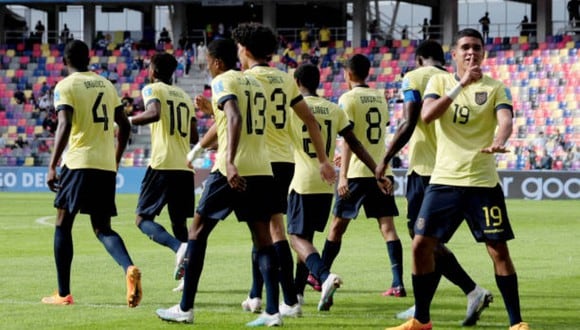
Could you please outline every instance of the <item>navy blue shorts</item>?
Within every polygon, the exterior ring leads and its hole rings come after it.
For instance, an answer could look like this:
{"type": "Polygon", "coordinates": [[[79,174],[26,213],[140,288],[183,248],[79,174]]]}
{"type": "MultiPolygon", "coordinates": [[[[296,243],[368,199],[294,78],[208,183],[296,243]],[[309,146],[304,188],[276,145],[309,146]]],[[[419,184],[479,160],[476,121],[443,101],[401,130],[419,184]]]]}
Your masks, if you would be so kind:
{"type": "Polygon", "coordinates": [[[272,193],[274,186],[274,180],[272,176],[249,176],[245,177],[247,186],[244,192],[235,191],[229,185],[226,177],[216,170],[208,176],[203,193],[200,199],[197,211],[202,217],[218,220],[223,220],[233,211],[239,221],[247,222],[264,221],[269,221],[273,213],[272,209],[274,197],[272,193]]]}
{"type": "MultiPolygon", "coordinates": [[[[399,215],[394,196],[392,195],[385,195],[378,187],[376,179],[374,178],[358,178],[348,179],[348,186],[350,194],[349,198],[341,198],[337,193],[335,194],[336,200],[334,207],[333,214],[338,217],[346,219],[353,219],[357,217],[361,204],[364,208],[365,212],[367,218],[376,218],[396,216],[399,215]]],[[[394,183],[394,178],[389,175],[389,179],[394,183]]]]}
{"type": "Polygon", "coordinates": [[[159,215],[165,205],[167,204],[170,217],[185,218],[194,216],[195,200],[194,175],[192,171],[182,170],[156,170],[148,167],[141,184],[140,193],[137,206],[136,213],[144,218],[148,218],[159,215]]]}
{"type": "Polygon", "coordinates": [[[314,231],[323,232],[328,221],[332,204],[333,194],[298,194],[293,189],[290,193],[288,200],[287,227],[288,233],[307,237],[312,237],[314,231]]]}
{"type": "Polygon", "coordinates": [[[110,217],[118,215],[115,203],[116,181],[116,173],[112,171],[101,170],[97,169],[69,169],[64,165],[61,170],[58,183],[61,187],[56,194],[54,203],[54,207],[67,210],[71,214],[81,213],[105,217],[110,217]]]}
{"type": "Polygon", "coordinates": [[[286,214],[288,206],[288,195],[289,187],[293,177],[295,167],[294,163],[275,162],[270,164],[273,172],[275,187],[275,195],[276,199],[274,202],[274,213],[281,213],[286,214]]]}
{"type": "Polygon", "coordinates": [[[407,189],[406,193],[407,205],[407,226],[409,230],[411,237],[413,237],[413,229],[421,207],[424,198],[425,190],[429,183],[430,176],[422,176],[416,173],[417,172],[413,172],[407,176],[407,189]]]}
{"type": "Polygon", "coordinates": [[[438,238],[443,243],[447,243],[465,218],[474,238],[477,242],[492,241],[505,241],[515,238],[508,218],[504,195],[500,184],[492,188],[482,187],[460,187],[444,185],[430,185],[426,188],[425,197],[414,228],[415,234],[438,238]]]}

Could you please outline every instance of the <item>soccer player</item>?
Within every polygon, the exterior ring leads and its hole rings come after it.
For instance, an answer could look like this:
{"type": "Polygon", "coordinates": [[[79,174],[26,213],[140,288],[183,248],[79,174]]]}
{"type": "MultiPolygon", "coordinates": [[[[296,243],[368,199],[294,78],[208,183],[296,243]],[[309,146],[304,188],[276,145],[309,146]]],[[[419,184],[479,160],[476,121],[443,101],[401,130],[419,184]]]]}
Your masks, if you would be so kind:
{"type": "Polygon", "coordinates": [[[126,275],[127,293],[127,303],[129,307],[137,307],[142,297],[141,273],[133,263],[120,236],[111,227],[111,217],[117,215],[115,200],[116,174],[120,160],[127,144],[130,132],[130,125],[123,110],[123,106],[115,88],[108,80],[88,70],[89,58],[89,47],[83,41],[73,40],[66,45],[63,60],[70,74],[56,85],[54,96],[54,105],[58,115],[58,124],[55,136],[55,144],[48,169],[47,182],[49,188],[56,193],[54,205],[57,210],[54,240],[54,252],[57,271],[58,291],[54,295],[42,298],[42,302],[48,304],[65,305],[74,304],[70,288],[70,277],[73,254],[72,228],[77,213],[89,214],[92,227],[95,234],[115,261],[122,267],[126,275]],[[57,167],[67,145],[68,150],[61,164],[60,174],[57,174],[57,167]],[[115,123],[119,126],[119,131],[115,135],[115,123]]]}
{"type": "MultiPolygon", "coordinates": [[[[265,112],[266,124],[266,141],[276,187],[272,193],[276,196],[273,215],[270,222],[271,234],[280,264],[280,282],[285,300],[280,306],[281,315],[297,317],[301,315],[302,311],[298,299],[293,276],[293,261],[291,251],[286,237],[283,216],[287,208],[288,187],[294,173],[294,162],[288,134],[288,120],[292,111],[303,121],[312,141],[313,151],[316,155],[319,163],[319,171],[326,182],[331,183],[335,178],[334,168],[329,162],[325,152],[318,124],[299,91],[295,81],[292,76],[276,68],[270,67],[268,63],[278,46],[278,39],[271,29],[258,23],[239,24],[231,34],[238,45],[238,54],[242,68],[246,74],[254,77],[262,83],[268,103],[265,112]]],[[[254,250],[252,256],[252,264],[253,282],[248,298],[241,304],[244,310],[255,312],[260,310],[262,283],[254,250]]]]}
{"type": "Polygon", "coordinates": [[[520,315],[520,306],[516,270],[510,257],[507,241],[514,238],[496,168],[494,154],[507,152],[505,145],[512,131],[512,104],[510,92],[502,83],[482,74],[480,65],[484,57],[484,39],[477,30],[467,28],[457,33],[451,53],[457,68],[457,74],[437,74],[430,79],[425,90],[421,117],[427,124],[434,122],[437,140],[436,161],[414,229],[412,275],[416,310],[413,318],[402,325],[391,329],[431,329],[430,304],[442,274],[436,271],[434,253],[437,246],[448,241],[465,217],[476,241],[484,242],[494,265],[496,282],[501,293],[509,316],[511,330],[524,330],[529,328],[520,315]]]}
{"type": "MultiPolygon", "coordinates": [[[[403,147],[409,140],[409,167],[407,173],[407,225],[412,239],[414,235],[413,230],[424,195],[425,189],[429,182],[435,161],[436,145],[435,130],[434,125],[427,125],[420,119],[422,99],[426,85],[430,77],[436,74],[446,73],[444,53],[440,44],[433,40],[426,40],[417,47],[415,57],[416,63],[418,68],[405,74],[403,81],[402,90],[404,98],[404,119],[398,128],[386,152],[382,162],[377,165],[376,178],[382,178],[387,165],[391,160],[403,147]]],[[[441,241],[435,249],[436,270],[462,289],[468,298],[467,313],[462,325],[467,326],[475,325],[483,309],[487,307],[493,298],[490,292],[478,286],[465,271],[458,262],[454,255],[441,241]]],[[[405,311],[397,314],[398,318],[407,319],[414,316],[414,306],[405,311]]]]}
{"type": "MultiPolygon", "coordinates": [[[[330,269],[324,264],[319,253],[313,245],[313,239],[315,231],[323,232],[327,222],[331,207],[334,187],[330,186],[318,177],[317,162],[309,137],[306,133],[306,127],[296,114],[291,114],[290,119],[290,134],[294,147],[294,157],[296,165],[296,171],[290,185],[290,190],[288,212],[288,231],[293,249],[295,250],[301,262],[305,263],[309,271],[322,282],[321,298],[318,305],[318,310],[324,310],[325,306],[329,306],[335,291],[343,282],[338,275],[330,273],[330,269]]],[[[353,133],[353,128],[346,115],[336,104],[316,95],[316,91],[320,81],[320,73],[317,67],[311,64],[304,64],[295,71],[294,76],[301,92],[320,126],[326,149],[326,155],[334,154],[337,134],[341,134],[352,150],[370,170],[374,171],[376,167],[375,162],[353,133]]],[[[385,189],[391,189],[389,180],[383,180],[388,185],[385,189]]],[[[306,283],[306,276],[301,281],[306,283]]]]}
{"type": "Polygon", "coordinates": [[[282,325],[282,319],[278,307],[279,292],[277,275],[278,263],[269,229],[274,182],[265,144],[265,106],[267,101],[261,84],[255,79],[236,70],[237,58],[237,47],[231,39],[219,39],[212,42],[208,47],[208,65],[212,78],[212,104],[218,138],[218,147],[215,165],[208,178],[191,226],[189,232],[183,293],[180,303],[168,309],[158,309],[156,313],[161,319],[169,321],[193,323],[193,308],[198,285],[204,263],[205,253],[208,237],[219,221],[224,219],[233,211],[239,221],[245,222],[250,230],[261,272],[265,282],[267,299],[266,311],[247,326],[271,326],[282,325]]]}
{"type": "Polygon", "coordinates": [[[142,93],[145,111],[128,119],[134,125],[151,124],[151,160],[142,183],[136,213],[136,226],[153,241],[169,248],[176,253],[176,264],[175,279],[180,280],[183,275],[182,261],[187,245],[187,217],[193,217],[195,196],[193,171],[186,165],[185,159],[191,145],[198,141],[195,112],[191,98],[180,88],[172,85],[172,76],[177,66],[177,62],[173,55],[166,53],[158,53],[152,56],[149,68],[149,78],[152,83],[143,88],[142,93]],[[163,226],[155,222],[155,217],[159,215],[165,205],[167,205],[174,237],[168,233],[163,226]]]}
{"type": "MultiPolygon", "coordinates": [[[[351,220],[356,217],[361,206],[364,206],[367,218],[377,218],[380,231],[386,243],[387,250],[391,263],[393,278],[391,286],[383,295],[402,297],[406,295],[402,277],[402,246],[395,228],[393,217],[398,215],[398,211],[393,194],[386,194],[377,186],[374,172],[369,170],[357,156],[353,156],[348,144],[342,147],[341,164],[336,199],[333,211],[334,215],[324,247],[322,255],[323,260],[329,269],[340,250],[342,238],[351,220]]],[[[342,95],[339,99],[339,106],[343,109],[354,126],[354,133],[357,137],[361,137],[361,142],[373,159],[380,160],[385,150],[385,137],[386,129],[389,118],[387,102],[382,92],[371,88],[365,83],[370,67],[370,60],[362,54],[356,54],[347,61],[344,76],[351,90],[342,95]]],[[[387,169],[388,180],[393,181],[392,169],[387,169]]]]}

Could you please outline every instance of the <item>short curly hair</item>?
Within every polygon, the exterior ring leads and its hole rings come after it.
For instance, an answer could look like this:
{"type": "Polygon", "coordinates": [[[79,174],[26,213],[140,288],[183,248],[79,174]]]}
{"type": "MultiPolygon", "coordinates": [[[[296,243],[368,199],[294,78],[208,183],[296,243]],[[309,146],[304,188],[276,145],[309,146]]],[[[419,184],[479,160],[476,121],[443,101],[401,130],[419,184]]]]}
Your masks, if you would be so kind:
{"type": "Polygon", "coordinates": [[[258,23],[241,23],[232,31],[232,37],[236,43],[240,44],[248,49],[255,59],[266,60],[270,60],[273,54],[277,51],[278,45],[278,38],[271,28],[258,23]]]}

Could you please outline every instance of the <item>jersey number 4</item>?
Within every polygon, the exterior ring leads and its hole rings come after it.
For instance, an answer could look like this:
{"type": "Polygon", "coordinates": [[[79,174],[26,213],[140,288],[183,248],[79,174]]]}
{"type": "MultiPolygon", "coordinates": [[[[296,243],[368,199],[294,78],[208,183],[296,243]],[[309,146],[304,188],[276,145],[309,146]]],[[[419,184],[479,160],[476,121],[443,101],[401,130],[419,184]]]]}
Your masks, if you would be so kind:
{"type": "Polygon", "coordinates": [[[104,125],[104,131],[107,131],[109,127],[109,119],[107,113],[107,108],[105,104],[101,104],[102,99],[104,94],[103,92],[100,92],[97,97],[93,105],[92,110],[93,122],[96,123],[103,123],[104,125]]]}

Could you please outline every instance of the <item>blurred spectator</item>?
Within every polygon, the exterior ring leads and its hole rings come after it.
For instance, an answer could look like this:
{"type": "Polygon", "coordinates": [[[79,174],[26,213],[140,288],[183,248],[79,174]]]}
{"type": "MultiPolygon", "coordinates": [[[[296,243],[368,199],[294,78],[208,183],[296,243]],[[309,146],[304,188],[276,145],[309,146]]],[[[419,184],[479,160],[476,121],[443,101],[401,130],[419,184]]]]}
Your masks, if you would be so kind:
{"type": "Polygon", "coordinates": [[[15,92],[14,91],[14,95],[13,95],[15,99],[17,104],[24,104],[26,101],[25,95],[23,91],[19,89],[15,92]]]}
{"type": "Polygon", "coordinates": [[[531,31],[530,30],[530,26],[529,21],[527,15],[525,15],[522,20],[518,26],[518,29],[520,29],[520,36],[524,36],[529,37],[531,31]]]}
{"type": "Polygon", "coordinates": [[[371,37],[371,40],[377,40],[381,39],[379,23],[378,20],[374,19],[370,24],[369,22],[368,31],[371,37]]]}
{"type": "Polygon", "coordinates": [[[424,18],[423,24],[421,26],[421,31],[423,35],[423,40],[427,40],[429,37],[429,23],[427,18],[424,18]]]}
{"type": "Polygon", "coordinates": [[[543,169],[552,169],[553,158],[552,157],[546,148],[545,150],[544,148],[544,153],[540,161],[540,168],[543,169]]]}
{"type": "Polygon", "coordinates": [[[190,68],[191,70],[192,60],[192,53],[189,49],[184,52],[185,60],[185,76],[189,76],[190,68]]]}
{"type": "Polygon", "coordinates": [[[408,39],[408,25],[404,25],[404,26],[401,32],[401,39],[406,40],[408,39]]]}
{"type": "Polygon", "coordinates": [[[3,135],[0,135],[0,149],[4,148],[6,145],[6,140],[3,135]]]}
{"type": "Polygon", "coordinates": [[[42,41],[42,38],[45,31],[45,27],[39,19],[35,27],[35,32],[36,36],[39,41],[42,41]]]}
{"type": "Polygon", "coordinates": [[[41,96],[38,103],[38,107],[39,111],[48,111],[52,105],[52,101],[50,93],[50,91],[47,91],[41,96]]]}
{"type": "Polygon", "coordinates": [[[14,147],[12,148],[21,148],[21,149],[29,145],[27,141],[23,139],[23,137],[19,135],[15,141],[14,147]]]}
{"type": "Polygon", "coordinates": [[[131,54],[133,47],[134,41],[131,37],[131,35],[130,31],[125,31],[124,34],[124,39],[123,44],[120,49],[122,54],[122,56],[129,57],[131,56],[131,54]]]}
{"type": "Polygon", "coordinates": [[[537,148],[544,149],[546,146],[547,140],[545,136],[543,131],[539,131],[538,135],[534,140],[533,142],[534,146],[539,147],[537,148]]]}
{"type": "Polygon", "coordinates": [[[564,136],[560,131],[561,130],[557,129],[556,130],[551,138],[554,140],[556,146],[561,146],[564,150],[566,145],[566,144],[564,136]]]}
{"type": "Polygon", "coordinates": [[[295,68],[297,67],[296,54],[293,48],[293,47],[292,43],[288,43],[288,45],[284,51],[282,56],[281,61],[286,67],[286,72],[290,66],[290,68],[295,68]]]}
{"type": "Polygon", "coordinates": [[[211,23],[208,23],[206,26],[205,31],[207,40],[212,40],[213,38],[213,27],[211,23]]]}
{"type": "Polygon", "coordinates": [[[112,82],[110,83],[116,84],[119,78],[119,76],[117,72],[116,68],[113,68],[113,70],[111,70],[108,76],[108,80],[112,82]]]}
{"type": "Polygon", "coordinates": [[[204,42],[202,40],[197,47],[197,52],[196,63],[197,63],[200,70],[204,71],[206,70],[207,60],[207,48],[204,42]]]}
{"type": "Polygon", "coordinates": [[[57,123],[57,119],[56,112],[54,111],[50,111],[44,120],[42,125],[45,131],[47,136],[54,136],[55,130],[56,132],[57,123]]]}
{"type": "Polygon", "coordinates": [[[537,154],[533,147],[531,147],[530,149],[529,147],[529,152],[528,156],[530,167],[529,169],[531,170],[538,169],[539,167],[537,163],[537,154]]]}
{"type": "Polygon", "coordinates": [[[489,32],[490,22],[489,13],[485,11],[485,15],[478,20],[480,21],[477,21],[481,24],[482,30],[482,35],[485,41],[489,36],[489,32]]]}
{"type": "Polygon", "coordinates": [[[331,32],[329,28],[325,25],[322,25],[322,26],[319,31],[319,47],[328,47],[331,40],[331,32]]]}
{"type": "Polygon", "coordinates": [[[68,38],[71,38],[70,31],[66,23],[65,22],[63,29],[60,34],[60,41],[62,44],[66,44],[70,39],[68,38]]]}
{"type": "Polygon", "coordinates": [[[307,26],[305,24],[301,30],[299,36],[300,34],[301,47],[302,53],[308,53],[310,50],[310,41],[311,43],[310,36],[310,32],[307,26]]]}
{"type": "Polygon", "coordinates": [[[47,93],[51,89],[47,82],[45,81],[44,81],[41,86],[41,92],[42,94],[47,93]]]}
{"type": "Polygon", "coordinates": [[[169,37],[169,33],[165,27],[163,27],[160,33],[159,41],[157,42],[162,43],[171,43],[171,38],[169,37]]]}
{"type": "Polygon", "coordinates": [[[580,25],[580,15],[579,8],[580,2],[577,0],[569,0],[567,4],[567,10],[568,10],[570,26],[575,27],[579,27],[580,25]]]}

